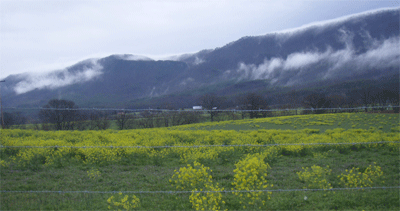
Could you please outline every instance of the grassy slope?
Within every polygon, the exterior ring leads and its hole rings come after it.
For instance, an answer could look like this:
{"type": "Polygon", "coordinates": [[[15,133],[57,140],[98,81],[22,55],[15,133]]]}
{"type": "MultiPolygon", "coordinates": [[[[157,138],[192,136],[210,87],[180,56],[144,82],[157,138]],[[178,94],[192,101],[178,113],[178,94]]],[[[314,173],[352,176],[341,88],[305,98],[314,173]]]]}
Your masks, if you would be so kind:
{"type": "Polygon", "coordinates": [[[391,128],[399,125],[399,114],[354,113],[350,114],[346,113],[341,114],[310,115],[287,116],[272,118],[266,118],[253,120],[249,119],[230,121],[224,121],[205,124],[197,124],[182,126],[189,129],[220,130],[248,130],[269,129],[292,130],[301,130],[307,128],[314,129],[318,129],[323,132],[328,129],[340,128],[349,129],[369,129],[372,127],[378,128],[384,132],[390,132],[391,128]]]}
{"type": "MultiPolygon", "coordinates": [[[[167,190],[174,190],[168,181],[176,169],[186,165],[177,158],[170,157],[162,160],[153,160],[139,157],[124,160],[117,165],[86,165],[71,161],[60,167],[44,167],[37,169],[8,167],[1,169],[1,190],[58,190],[123,191],[144,190],[148,191],[167,190]],[[101,172],[100,176],[94,179],[89,178],[87,172],[92,169],[97,169],[101,172]]],[[[339,186],[339,181],[336,176],[353,167],[364,169],[374,161],[381,167],[385,177],[382,181],[378,181],[374,186],[399,186],[399,151],[392,151],[386,148],[357,148],[346,150],[333,150],[327,147],[301,155],[287,155],[281,154],[278,158],[267,161],[272,168],[268,173],[268,183],[274,184],[274,189],[301,189],[305,184],[298,179],[296,172],[301,171],[302,167],[309,167],[313,165],[328,166],[332,169],[332,175],[328,178],[334,188],[339,186]]],[[[399,189],[392,190],[336,191],[336,193],[319,191],[313,192],[274,192],[271,199],[267,203],[267,209],[305,210],[324,209],[347,209],[368,210],[387,209],[399,210],[399,189]],[[308,200],[303,200],[306,195],[308,200]]],[[[354,125],[358,128],[381,127],[382,132],[389,132],[391,127],[399,125],[399,115],[355,114],[345,118],[338,118],[332,122],[334,118],[322,119],[323,115],[304,116],[310,119],[298,119],[303,116],[283,118],[269,118],[280,122],[270,123],[267,119],[234,121],[183,126],[174,128],[181,130],[191,129],[222,130],[226,129],[247,130],[278,128],[279,129],[292,129],[313,128],[322,130],[337,128],[340,121],[340,127],[350,129],[354,125]],[[305,125],[312,122],[328,122],[333,125],[305,125]]],[[[44,209],[57,210],[61,209],[76,210],[96,210],[107,209],[107,199],[113,194],[57,193],[1,193],[1,210],[35,210],[44,209]]],[[[190,193],[182,194],[147,194],[134,194],[141,199],[141,209],[152,210],[185,210],[192,209],[189,200],[190,193]]],[[[204,165],[210,167],[213,171],[212,175],[214,180],[218,182],[227,190],[232,189],[233,173],[234,165],[240,158],[233,156],[228,159],[221,157],[215,162],[203,162],[204,165]]],[[[227,193],[222,195],[226,202],[225,208],[232,210],[242,209],[239,202],[232,194],[227,193]]]]}

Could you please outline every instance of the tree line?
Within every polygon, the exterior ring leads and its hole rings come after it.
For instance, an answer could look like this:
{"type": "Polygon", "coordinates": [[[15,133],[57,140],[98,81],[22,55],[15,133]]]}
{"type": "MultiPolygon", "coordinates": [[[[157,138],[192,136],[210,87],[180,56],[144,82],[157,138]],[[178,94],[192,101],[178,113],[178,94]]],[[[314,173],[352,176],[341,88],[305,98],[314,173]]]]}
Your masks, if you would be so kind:
{"type": "MultiPolygon", "coordinates": [[[[4,123],[6,129],[14,125],[23,125],[29,122],[35,122],[34,129],[53,130],[104,130],[110,128],[113,121],[118,129],[165,127],[209,121],[230,120],[249,118],[257,118],[277,115],[277,113],[264,111],[272,108],[285,109],[293,109],[301,107],[313,109],[310,111],[302,111],[301,114],[313,113],[319,114],[327,112],[326,108],[332,108],[332,112],[340,112],[340,108],[350,108],[364,106],[378,106],[378,110],[383,111],[386,106],[390,105],[394,106],[399,105],[399,90],[378,89],[370,86],[369,88],[349,91],[345,94],[329,94],[322,91],[313,91],[308,93],[292,91],[281,95],[285,99],[287,103],[279,105],[270,105],[271,98],[276,96],[269,96],[262,93],[251,92],[238,95],[232,99],[214,94],[205,94],[199,97],[197,102],[205,111],[186,111],[182,109],[167,112],[146,110],[141,112],[127,112],[123,110],[117,111],[87,110],[81,110],[73,101],[53,99],[48,102],[38,113],[36,121],[31,121],[20,112],[16,112],[12,113],[8,112],[4,112],[4,123]],[[223,112],[220,110],[230,110],[231,112],[223,112]],[[233,113],[232,110],[238,111],[233,113]]],[[[393,107],[392,112],[399,113],[399,107],[393,107]]],[[[171,109],[167,104],[160,109],[171,109]]],[[[295,112],[290,114],[299,114],[296,109],[295,112]]],[[[346,112],[352,112],[352,110],[346,110],[346,112]]],[[[364,112],[368,112],[367,107],[364,112]]]]}

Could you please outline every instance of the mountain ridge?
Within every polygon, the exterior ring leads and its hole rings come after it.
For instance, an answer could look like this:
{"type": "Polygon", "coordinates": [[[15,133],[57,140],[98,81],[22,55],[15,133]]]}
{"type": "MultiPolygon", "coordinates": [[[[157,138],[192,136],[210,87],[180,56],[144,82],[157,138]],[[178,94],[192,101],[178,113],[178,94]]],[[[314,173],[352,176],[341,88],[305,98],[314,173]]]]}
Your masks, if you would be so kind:
{"type": "Polygon", "coordinates": [[[179,55],[167,60],[154,60],[148,57],[125,54],[108,56],[103,58],[85,60],[60,71],[39,75],[31,74],[9,75],[2,87],[5,106],[20,106],[24,105],[37,106],[43,105],[46,101],[52,98],[67,98],[85,105],[103,105],[108,101],[109,106],[134,102],[140,99],[147,99],[178,94],[183,92],[204,93],[209,92],[236,94],[226,89],[241,83],[245,83],[257,80],[265,81],[263,86],[252,91],[262,91],[282,87],[306,87],[311,84],[325,81],[331,83],[357,79],[370,79],[379,80],[389,75],[394,78],[399,74],[398,69],[400,65],[399,38],[399,16],[400,8],[370,11],[327,21],[313,23],[293,29],[270,33],[259,36],[246,36],[220,47],[213,49],[202,50],[196,53],[179,55]],[[212,89],[208,87],[218,87],[212,89]]]}

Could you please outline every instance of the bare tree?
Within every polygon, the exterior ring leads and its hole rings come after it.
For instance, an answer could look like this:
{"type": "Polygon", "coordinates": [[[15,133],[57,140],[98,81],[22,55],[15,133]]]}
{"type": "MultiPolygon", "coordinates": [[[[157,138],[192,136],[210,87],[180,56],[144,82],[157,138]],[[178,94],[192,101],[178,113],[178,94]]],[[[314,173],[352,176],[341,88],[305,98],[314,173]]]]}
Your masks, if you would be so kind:
{"type": "Polygon", "coordinates": [[[10,128],[13,124],[14,125],[15,120],[14,116],[10,113],[6,112],[3,113],[3,118],[4,124],[3,128],[6,129],[10,128]]]}
{"type": "Polygon", "coordinates": [[[371,88],[366,88],[361,90],[360,89],[359,93],[361,101],[365,108],[365,112],[368,112],[368,108],[367,110],[368,105],[373,104],[374,99],[373,97],[373,93],[371,88]]]}
{"type": "Polygon", "coordinates": [[[329,106],[329,101],[326,99],[325,94],[316,93],[312,93],[304,98],[303,101],[303,105],[307,107],[312,107],[310,108],[316,109],[316,113],[323,113],[323,110],[318,110],[321,108],[325,108],[329,106]]]}
{"type": "Polygon", "coordinates": [[[126,112],[123,111],[121,112],[116,113],[116,123],[119,129],[121,130],[126,129],[128,125],[129,117],[126,112]]]}
{"type": "Polygon", "coordinates": [[[138,120],[137,121],[139,125],[140,126],[144,128],[154,128],[154,120],[155,114],[152,112],[148,111],[144,111],[140,113],[141,118],[138,120]]]}
{"type": "Polygon", "coordinates": [[[20,125],[24,125],[27,121],[27,119],[25,115],[24,115],[20,112],[16,112],[8,113],[10,112],[5,112],[3,113],[4,123],[4,128],[10,128],[11,126],[15,126],[17,125],[21,127],[23,127],[20,125]]]}
{"type": "Polygon", "coordinates": [[[43,123],[47,123],[54,124],[56,130],[73,130],[74,128],[74,121],[76,121],[78,117],[77,107],[73,101],[53,99],[48,102],[39,113],[39,117],[43,123]]]}
{"type": "Polygon", "coordinates": [[[246,94],[242,98],[243,102],[242,103],[242,108],[246,109],[247,110],[252,110],[250,111],[249,112],[251,120],[253,118],[265,117],[267,115],[266,112],[261,112],[256,110],[267,109],[267,104],[266,99],[262,96],[253,92],[251,92],[246,94]]]}
{"type": "Polygon", "coordinates": [[[397,97],[398,95],[398,91],[396,94],[396,91],[384,89],[380,89],[375,95],[375,97],[378,101],[379,106],[381,106],[380,109],[382,111],[384,110],[384,106],[385,108],[389,102],[390,103],[396,105],[398,104],[399,98],[397,97]],[[397,103],[396,101],[397,99],[397,103]]]}
{"type": "Polygon", "coordinates": [[[395,113],[399,113],[399,107],[396,107],[399,106],[399,102],[400,98],[399,90],[397,89],[395,90],[387,90],[383,93],[381,94],[385,94],[383,95],[387,96],[387,100],[392,106],[397,106],[395,107],[393,109],[395,113]]]}
{"type": "Polygon", "coordinates": [[[89,120],[88,129],[91,130],[95,130],[96,128],[96,121],[100,118],[99,113],[95,111],[91,111],[88,116],[89,120]]]}
{"type": "MultiPolygon", "coordinates": [[[[288,108],[291,109],[297,108],[297,94],[295,90],[293,88],[288,94],[289,105],[288,108]]],[[[297,110],[295,110],[295,114],[297,115],[297,110]]]]}
{"type": "Polygon", "coordinates": [[[105,130],[109,128],[111,124],[112,123],[108,120],[107,116],[102,116],[98,118],[95,122],[96,125],[99,130],[105,130]]]}
{"type": "MultiPolygon", "coordinates": [[[[347,96],[348,96],[346,102],[346,103],[349,108],[353,108],[358,107],[362,105],[362,102],[360,92],[357,91],[357,90],[353,90],[349,92],[348,91],[347,96]]],[[[349,112],[354,112],[354,109],[350,109],[349,112]]]]}
{"type": "Polygon", "coordinates": [[[98,129],[99,130],[105,130],[109,128],[111,124],[110,120],[108,120],[108,113],[106,112],[92,111],[94,112],[90,112],[89,117],[90,120],[89,125],[89,129],[92,130],[98,129]]]}
{"type": "Polygon", "coordinates": [[[180,116],[182,116],[182,120],[184,120],[180,123],[183,124],[189,124],[198,123],[200,119],[199,116],[200,118],[200,114],[199,112],[191,111],[193,112],[189,111],[182,111],[184,112],[180,112],[180,116]]]}
{"type": "Polygon", "coordinates": [[[85,130],[88,126],[90,124],[88,120],[89,118],[88,113],[86,112],[81,111],[79,112],[78,110],[78,114],[76,119],[74,123],[75,129],[80,130],[85,130]]]}
{"type": "Polygon", "coordinates": [[[219,109],[222,104],[223,99],[213,94],[206,94],[200,97],[201,106],[202,105],[204,109],[208,110],[208,113],[210,113],[211,121],[212,122],[214,121],[214,117],[219,113],[215,110],[219,109]]]}
{"type": "Polygon", "coordinates": [[[334,94],[332,95],[331,95],[327,97],[327,101],[328,101],[330,106],[336,108],[341,108],[345,106],[347,101],[346,98],[346,97],[343,93],[343,95],[338,94],[334,94]]]}

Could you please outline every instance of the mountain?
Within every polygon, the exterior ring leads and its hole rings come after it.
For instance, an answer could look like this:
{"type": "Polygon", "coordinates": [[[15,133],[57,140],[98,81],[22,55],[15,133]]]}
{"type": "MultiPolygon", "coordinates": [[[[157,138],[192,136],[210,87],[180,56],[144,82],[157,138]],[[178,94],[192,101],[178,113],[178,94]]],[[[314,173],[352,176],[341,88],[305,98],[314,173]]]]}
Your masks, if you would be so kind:
{"type": "Polygon", "coordinates": [[[266,34],[266,35],[245,37],[221,47],[173,57],[169,60],[156,61],[144,56],[130,55],[113,55],[99,59],[89,59],[67,68],[43,74],[29,74],[9,75],[2,84],[3,106],[28,107],[45,105],[49,99],[56,98],[70,99],[83,107],[136,107],[159,106],[166,103],[181,107],[194,105],[198,96],[210,92],[231,97],[238,93],[252,91],[271,92],[271,90],[298,89],[339,84],[344,82],[365,80],[372,82],[399,79],[400,56],[399,29],[399,8],[370,11],[323,22],[314,23],[294,29],[266,34]]]}

